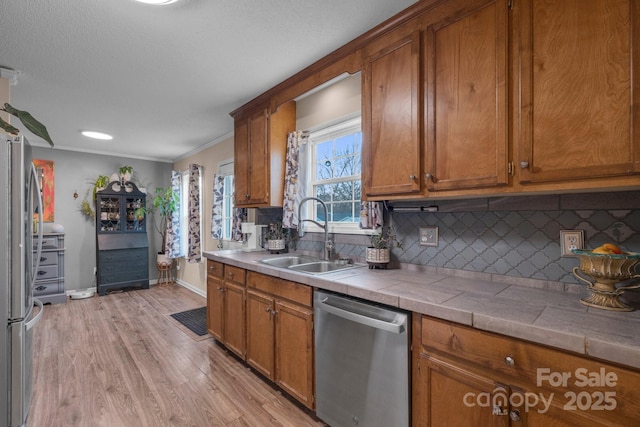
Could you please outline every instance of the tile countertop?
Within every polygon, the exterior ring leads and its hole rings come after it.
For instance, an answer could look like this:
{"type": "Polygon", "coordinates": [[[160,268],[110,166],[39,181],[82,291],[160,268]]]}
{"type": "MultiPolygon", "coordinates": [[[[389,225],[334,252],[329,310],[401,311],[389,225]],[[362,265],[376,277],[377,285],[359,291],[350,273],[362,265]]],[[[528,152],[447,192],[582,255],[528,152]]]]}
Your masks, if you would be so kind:
{"type": "MultiPolygon", "coordinates": [[[[586,295],[586,286],[582,295],[554,290],[506,283],[496,280],[488,280],[441,273],[433,269],[417,266],[404,266],[400,269],[378,270],[364,267],[317,275],[312,275],[270,266],[259,262],[264,259],[292,254],[272,255],[264,251],[252,252],[230,250],[204,253],[207,258],[253,271],[316,287],[459,323],[465,325],[578,353],[640,369],[640,310],[629,312],[616,312],[587,307],[579,302],[580,297],[586,295]]],[[[640,299],[637,292],[632,292],[634,306],[640,309],[640,299]]],[[[468,277],[474,273],[461,272],[468,277]]]]}

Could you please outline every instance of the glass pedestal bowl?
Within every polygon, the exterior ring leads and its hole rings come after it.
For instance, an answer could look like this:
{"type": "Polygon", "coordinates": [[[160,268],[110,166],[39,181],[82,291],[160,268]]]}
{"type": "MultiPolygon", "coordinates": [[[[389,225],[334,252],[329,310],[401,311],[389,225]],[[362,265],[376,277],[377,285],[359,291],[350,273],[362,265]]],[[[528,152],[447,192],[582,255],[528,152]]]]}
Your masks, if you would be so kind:
{"type": "Polygon", "coordinates": [[[571,251],[578,256],[580,266],[573,269],[574,276],[579,280],[587,284],[591,292],[590,296],[581,299],[581,303],[588,306],[614,311],[633,311],[634,308],[621,301],[620,297],[626,290],[640,288],[640,284],[621,286],[616,286],[618,283],[640,278],[640,274],[635,274],[635,268],[640,262],[640,253],[615,254],[595,254],[590,251],[575,249],[571,251]],[[579,273],[589,276],[592,281],[582,277],[579,273]]]}

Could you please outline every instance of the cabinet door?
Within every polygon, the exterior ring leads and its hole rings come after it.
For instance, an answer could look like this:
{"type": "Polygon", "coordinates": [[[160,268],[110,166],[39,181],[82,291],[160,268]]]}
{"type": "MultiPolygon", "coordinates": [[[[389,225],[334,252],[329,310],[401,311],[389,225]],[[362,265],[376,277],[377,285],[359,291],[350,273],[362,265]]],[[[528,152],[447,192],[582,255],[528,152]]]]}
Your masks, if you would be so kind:
{"type": "Polygon", "coordinates": [[[225,299],[224,302],[224,342],[227,348],[243,359],[245,358],[246,349],[245,344],[245,303],[246,291],[244,287],[234,285],[229,283],[225,283],[224,288],[225,299]]]}
{"type": "Polygon", "coordinates": [[[418,98],[420,84],[419,71],[420,41],[419,32],[415,33],[372,55],[367,62],[363,83],[363,121],[362,172],[364,193],[368,196],[413,194],[420,193],[421,158],[419,122],[420,112],[418,98]]]}
{"type": "Polygon", "coordinates": [[[267,110],[261,110],[250,117],[249,124],[249,140],[250,174],[248,178],[250,191],[249,203],[253,205],[258,204],[267,204],[269,201],[269,186],[270,182],[269,175],[269,164],[270,160],[269,149],[268,120],[267,110]]]}
{"type": "Polygon", "coordinates": [[[314,405],[313,360],[313,313],[312,309],[276,300],[276,316],[275,329],[276,357],[275,382],[281,387],[307,407],[313,409],[314,405]]]}
{"type": "Polygon", "coordinates": [[[414,409],[414,417],[412,425],[422,427],[457,426],[509,426],[509,390],[491,380],[491,376],[486,376],[479,375],[431,357],[421,356],[413,378],[419,382],[420,394],[424,400],[420,402],[416,402],[418,407],[414,409]]]}
{"type": "Polygon", "coordinates": [[[249,203],[250,193],[250,185],[249,181],[250,173],[249,131],[249,119],[236,119],[234,127],[234,168],[235,190],[235,199],[234,201],[236,206],[242,206],[249,203]]]}
{"type": "Polygon", "coordinates": [[[274,379],[274,358],[275,354],[274,343],[274,303],[273,298],[261,293],[249,290],[247,294],[247,350],[246,361],[251,366],[273,381],[274,379]]]}
{"type": "Polygon", "coordinates": [[[244,119],[238,119],[235,124],[234,145],[235,202],[236,206],[244,206],[263,205],[268,203],[269,182],[269,160],[268,121],[267,110],[263,109],[244,119]]]}
{"type": "Polygon", "coordinates": [[[521,182],[544,182],[582,178],[600,178],[640,173],[640,30],[637,18],[640,14],[640,2],[633,0],[607,0],[571,1],[523,0],[516,3],[520,17],[521,120],[519,164],[521,182]]]}
{"type": "Polygon", "coordinates": [[[221,280],[209,276],[207,279],[207,327],[208,333],[218,340],[222,342],[224,341],[224,331],[223,327],[224,317],[224,288],[221,280]]]}
{"type": "Polygon", "coordinates": [[[427,189],[431,191],[487,187],[508,184],[507,115],[507,0],[499,0],[490,3],[471,13],[456,19],[448,19],[429,26],[426,30],[425,54],[426,148],[425,180],[427,189]]]}

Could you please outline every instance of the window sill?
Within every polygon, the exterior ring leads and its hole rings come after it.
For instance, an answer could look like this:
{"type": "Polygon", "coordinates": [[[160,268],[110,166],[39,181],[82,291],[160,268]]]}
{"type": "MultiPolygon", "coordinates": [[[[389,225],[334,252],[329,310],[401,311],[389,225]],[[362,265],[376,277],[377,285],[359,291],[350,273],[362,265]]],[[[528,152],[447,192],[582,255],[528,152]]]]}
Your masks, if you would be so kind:
{"type": "MultiPolygon", "coordinates": [[[[358,224],[354,224],[330,223],[328,232],[331,234],[368,235],[376,234],[376,230],[366,229],[360,229],[358,224]]],[[[304,233],[324,233],[323,229],[311,223],[305,222],[304,225],[304,233]]]]}

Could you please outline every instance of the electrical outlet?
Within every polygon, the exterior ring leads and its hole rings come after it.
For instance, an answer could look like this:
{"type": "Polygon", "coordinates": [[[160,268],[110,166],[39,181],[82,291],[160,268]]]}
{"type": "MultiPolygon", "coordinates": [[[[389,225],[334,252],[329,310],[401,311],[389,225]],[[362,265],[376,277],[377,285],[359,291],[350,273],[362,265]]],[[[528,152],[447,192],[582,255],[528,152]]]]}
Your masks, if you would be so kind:
{"type": "Polygon", "coordinates": [[[570,251],[576,249],[584,249],[584,230],[560,230],[560,235],[561,257],[573,257],[577,256],[570,251]]]}
{"type": "Polygon", "coordinates": [[[422,246],[438,246],[438,227],[420,227],[419,229],[420,239],[419,244],[422,246]]]}

